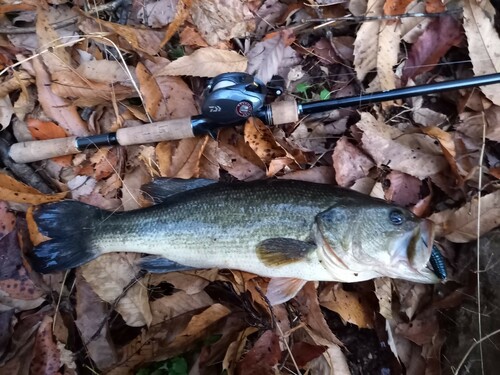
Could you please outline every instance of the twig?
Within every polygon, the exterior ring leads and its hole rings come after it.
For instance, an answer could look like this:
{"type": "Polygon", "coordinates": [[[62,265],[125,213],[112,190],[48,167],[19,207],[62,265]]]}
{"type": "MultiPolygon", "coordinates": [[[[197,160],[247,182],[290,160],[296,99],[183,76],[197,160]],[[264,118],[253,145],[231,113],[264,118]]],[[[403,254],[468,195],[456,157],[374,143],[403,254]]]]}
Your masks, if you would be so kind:
{"type": "Polygon", "coordinates": [[[478,199],[478,204],[477,208],[478,212],[477,219],[477,258],[476,262],[477,292],[477,308],[478,322],[479,348],[481,368],[481,373],[484,375],[483,346],[482,348],[482,325],[481,302],[481,286],[480,282],[481,276],[480,268],[481,263],[480,250],[480,232],[481,227],[480,223],[481,207],[482,173],[482,168],[484,157],[486,137],[486,120],[484,111],[482,111],[482,118],[483,122],[482,133],[482,143],[480,152],[479,163],[478,192],[479,190],[478,199]]]}
{"type": "MultiPolygon", "coordinates": [[[[124,0],[115,0],[108,3],[98,6],[87,12],[84,12],[85,15],[92,15],[99,12],[109,10],[114,10],[118,8],[122,4],[124,0]]],[[[36,33],[36,27],[34,26],[32,27],[6,27],[0,28],[0,34],[21,34],[36,33]]],[[[52,23],[51,25],[54,29],[58,29],[66,27],[71,25],[77,22],[80,16],[78,15],[70,18],[52,23]]]]}
{"type": "Polygon", "coordinates": [[[472,351],[478,344],[482,344],[482,342],[486,340],[499,333],[500,333],[500,329],[498,329],[485,336],[480,340],[477,341],[473,344],[470,347],[464,356],[462,360],[453,374],[455,375],[459,375],[459,372],[464,364],[466,360],[472,351]]]}

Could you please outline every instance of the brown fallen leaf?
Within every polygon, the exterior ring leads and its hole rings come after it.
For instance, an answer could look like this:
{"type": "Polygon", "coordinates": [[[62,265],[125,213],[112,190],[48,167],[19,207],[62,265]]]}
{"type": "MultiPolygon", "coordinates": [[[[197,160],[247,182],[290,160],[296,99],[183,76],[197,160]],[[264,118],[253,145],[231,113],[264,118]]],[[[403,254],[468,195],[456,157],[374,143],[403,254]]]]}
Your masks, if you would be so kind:
{"type": "Polygon", "coordinates": [[[160,28],[166,26],[172,22],[175,16],[176,10],[176,2],[168,0],[160,0],[150,3],[146,3],[142,6],[140,8],[137,13],[137,18],[144,24],[153,28],[160,28]]]}
{"type": "Polygon", "coordinates": [[[265,165],[261,160],[236,131],[228,128],[219,132],[219,147],[217,151],[217,160],[221,168],[225,170],[238,179],[244,181],[256,180],[265,176],[265,165]]]}
{"type": "Polygon", "coordinates": [[[57,374],[61,364],[60,357],[60,353],[54,340],[52,334],[52,324],[53,318],[47,315],[46,314],[41,322],[36,335],[33,357],[30,367],[30,373],[35,374],[57,374]]]}
{"type": "Polygon", "coordinates": [[[206,42],[197,31],[194,27],[190,26],[186,26],[182,31],[179,36],[180,38],[180,42],[182,45],[196,47],[207,47],[208,45],[206,42]]]}
{"type": "MultiPolygon", "coordinates": [[[[401,30],[399,24],[388,21],[376,21],[372,22],[366,22],[362,24],[358,32],[354,45],[354,65],[358,79],[362,81],[371,69],[377,68],[377,76],[370,85],[371,91],[395,89],[396,85],[396,77],[392,69],[393,66],[397,64],[401,30]]],[[[370,0],[368,3],[366,16],[381,16],[383,12],[384,0],[370,0]]]]}
{"type": "Polygon", "coordinates": [[[348,141],[347,137],[344,136],[337,141],[333,154],[333,166],[335,170],[335,178],[338,184],[343,187],[349,187],[357,180],[368,175],[371,168],[375,166],[372,160],[368,157],[355,146],[348,141]]]}
{"type": "Polygon", "coordinates": [[[257,327],[248,327],[241,331],[236,339],[228,346],[223,360],[222,367],[229,375],[235,374],[236,368],[242,355],[248,341],[248,337],[258,331],[257,327]]]}
{"type": "Polygon", "coordinates": [[[44,300],[44,291],[38,287],[30,277],[21,257],[21,248],[16,231],[12,231],[0,240],[0,257],[2,260],[2,267],[0,271],[0,311],[5,311],[11,309],[15,309],[21,311],[33,309],[39,306],[44,300]]]}
{"type": "MultiPolygon", "coordinates": [[[[135,265],[135,261],[140,257],[140,254],[130,253],[114,253],[112,254],[105,254],[90,262],[82,266],[82,275],[94,291],[100,298],[109,303],[114,303],[115,299],[120,296],[124,289],[136,276],[138,269],[135,265]]],[[[127,291],[126,295],[121,298],[115,309],[121,314],[127,325],[134,327],[138,327],[151,324],[152,319],[152,315],[149,304],[147,288],[142,283],[138,282],[127,291]]]]}
{"type": "Polygon", "coordinates": [[[117,359],[115,348],[113,343],[109,335],[109,327],[107,323],[101,327],[102,322],[108,319],[108,306],[92,289],[89,283],[83,278],[81,270],[77,270],[76,283],[76,318],[75,323],[78,328],[80,336],[85,344],[86,350],[88,354],[99,369],[103,370],[109,367],[115,363],[117,359]],[[96,334],[100,329],[100,333],[96,334]]]}
{"type": "Polygon", "coordinates": [[[278,336],[272,330],[267,330],[261,335],[252,348],[238,364],[237,373],[244,375],[271,375],[275,374],[276,367],[281,359],[281,353],[278,336]]]}
{"type": "Polygon", "coordinates": [[[264,163],[269,164],[274,159],[285,156],[286,152],[279,146],[274,138],[272,131],[260,120],[252,117],[247,120],[244,129],[244,140],[254,151],[257,155],[264,163]]]}
{"type": "Polygon", "coordinates": [[[199,177],[200,173],[200,162],[205,148],[211,138],[207,137],[190,138],[177,141],[161,142],[156,147],[156,153],[159,165],[161,176],[166,177],[174,177],[187,179],[190,178],[199,177]]]}
{"type": "Polygon", "coordinates": [[[299,368],[305,368],[308,363],[318,357],[326,351],[327,347],[320,345],[314,345],[303,341],[299,341],[294,343],[291,349],[292,355],[297,364],[299,368]]]}
{"type": "Polygon", "coordinates": [[[419,179],[410,175],[396,171],[391,171],[384,179],[382,183],[385,195],[384,196],[387,201],[403,207],[408,207],[417,203],[420,199],[420,193],[422,185],[422,181],[419,179]]]}
{"type": "Polygon", "coordinates": [[[376,119],[370,113],[362,112],[361,119],[356,126],[363,131],[362,140],[362,146],[379,166],[388,164],[394,170],[406,173],[419,179],[423,179],[438,173],[446,168],[447,162],[442,154],[440,146],[435,144],[433,139],[422,134],[410,133],[407,134],[376,119]]]}
{"type": "Polygon", "coordinates": [[[408,57],[404,67],[401,79],[403,84],[422,73],[432,70],[436,64],[448,51],[453,46],[458,46],[462,40],[462,31],[460,23],[453,16],[443,16],[430,22],[427,26],[425,30],[411,47],[408,57]]]}
{"type": "Polygon", "coordinates": [[[214,0],[210,1],[197,1],[191,9],[191,17],[196,27],[208,44],[212,46],[216,45],[220,42],[226,42],[233,38],[245,36],[249,32],[253,31],[255,24],[254,17],[249,8],[249,4],[245,2],[233,0],[214,0]]]}
{"type": "Polygon", "coordinates": [[[5,174],[0,173],[0,196],[6,201],[29,204],[39,204],[58,201],[64,198],[68,194],[65,192],[50,195],[44,194],[33,188],[20,182],[5,174]]]}
{"type": "Polygon", "coordinates": [[[169,24],[166,31],[165,35],[162,41],[160,46],[163,47],[172,37],[177,31],[182,24],[187,18],[190,15],[193,4],[193,0],[179,0],[177,4],[175,17],[169,24]]]}
{"type": "Polygon", "coordinates": [[[167,119],[167,103],[157,82],[148,70],[142,63],[137,63],[136,72],[140,87],[140,90],[143,96],[145,109],[154,121],[158,121],[167,119]]]}
{"type": "Polygon", "coordinates": [[[393,319],[392,306],[392,300],[393,296],[392,283],[391,279],[386,277],[374,279],[375,290],[375,294],[379,302],[379,313],[385,318],[389,321],[393,319]]]}
{"type": "MultiPolygon", "coordinates": [[[[480,3],[474,0],[464,0],[463,13],[464,20],[463,25],[467,39],[468,48],[473,67],[473,71],[476,76],[500,72],[500,62],[497,56],[500,56],[500,39],[494,25],[494,16],[496,12],[490,1],[484,1],[480,3]]],[[[499,85],[490,85],[488,86],[481,86],[480,89],[485,95],[489,99],[498,106],[500,103],[500,94],[499,85]]]]}
{"type": "Polygon", "coordinates": [[[62,98],[53,92],[51,85],[52,81],[43,63],[38,57],[33,60],[33,67],[36,73],[36,82],[38,94],[38,99],[46,115],[58,123],[69,135],[84,136],[89,134],[86,123],[81,118],[77,111],[77,108],[67,100],[62,98]]]}
{"type": "Polygon", "coordinates": [[[116,44],[126,50],[135,50],[143,52],[149,55],[155,55],[161,47],[161,42],[164,36],[163,32],[147,28],[129,25],[121,25],[117,23],[106,21],[88,16],[86,16],[79,24],[79,28],[86,34],[96,39],[99,43],[111,44],[100,36],[104,30],[113,32],[115,35],[108,35],[107,38],[115,41],[116,44]]]}
{"type": "Polygon", "coordinates": [[[0,240],[8,234],[15,228],[16,218],[13,212],[9,211],[9,207],[6,201],[0,201],[0,240]]]}
{"type": "Polygon", "coordinates": [[[343,289],[341,284],[337,283],[329,283],[321,292],[319,296],[320,305],[339,314],[344,321],[356,325],[361,328],[372,328],[374,325],[374,313],[367,304],[363,302],[362,298],[359,293],[352,291],[347,291],[343,289]]]}
{"type": "Polygon", "coordinates": [[[248,60],[248,66],[246,70],[249,74],[252,74],[263,82],[268,83],[274,75],[278,74],[278,71],[288,50],[290,50],[290,40],[294,40],[293,31],[286,29],[272,34],[272,36],[262,41],[256,43],[247,54],[248,60]]]}
{"type": "Polygon", "coordinates": [[[218,49],[211,47],[205,47],[197,50],[190,55],[184,56],[172,62],[156,73],[157,76],[167,75],[178,76],[183,75],[201,77],[213,77],[220,74],[230,72],[245,72],[247,65],[247,58],[233,51],[229,51],[218,49]]]}
{"type": "Polygon", "coordinates": [[[288,173],[278,177],[281,179],[289,179],[305,181],[327,184],[335,185],[335,174],[333,168],[328,166],[319,166],[311,168],[304,170],[299,170],[288,173]]]}
{"type": "Polygon", "coordinates": [[[404,14],[408,5],[413,1],[411,0],[390,0],[386,1],[383,8],[385,16],[386,15],[397,15],[404,14]]]}
{"type": "MultiPolygon", "coordinates": [[[[433,214],[429,217],[436,225],[436,235],[447,239],[453,242],[462,243],[471,241],[477,238],[478,212],[478,198],[474,197],[472,201],[465,204],[460,208],[447,210],[433,214]]],[[[480,231],[479,235],[486,233],[500,225],[500,191],[499,189],[494,192],[480,197],[481,205],[481,211],[479,215],[480,231]]]]}
{"type": "Polygon", "coordinates": [[[321,311],[320,305],[316,289],[313,282],[307,282],[299,293],[295,296],[296,306],[297,310],[302,314],[303,320],[315,334],[327,341],[329,344],[342,345],[341,341],[334,334],[329,327],[321,311]]]}

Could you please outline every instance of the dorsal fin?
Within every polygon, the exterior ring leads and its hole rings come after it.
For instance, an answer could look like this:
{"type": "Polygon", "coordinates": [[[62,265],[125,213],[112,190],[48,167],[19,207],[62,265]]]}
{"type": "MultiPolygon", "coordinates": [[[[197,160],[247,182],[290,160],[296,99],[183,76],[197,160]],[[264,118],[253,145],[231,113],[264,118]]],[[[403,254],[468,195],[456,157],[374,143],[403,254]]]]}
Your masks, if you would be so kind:
{"type": "Polygon", "coordinates": [[[200,179],[162,178],[158,178],[149,183],[142,186],[143,194],[145,198],[155,203],[160,203],[173,195],[217,183],[217,181],[199,178],[200,179]]]}

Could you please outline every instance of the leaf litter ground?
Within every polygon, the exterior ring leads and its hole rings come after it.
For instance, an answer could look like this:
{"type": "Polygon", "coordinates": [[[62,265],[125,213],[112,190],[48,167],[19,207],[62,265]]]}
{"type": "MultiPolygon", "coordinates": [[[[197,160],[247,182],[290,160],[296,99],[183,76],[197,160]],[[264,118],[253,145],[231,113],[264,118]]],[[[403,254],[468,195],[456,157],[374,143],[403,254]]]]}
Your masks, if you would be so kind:
{"type": "Polygon", "coordinates": [[[101,373],[163,374],[211,373],[268,374],[426,374],[478,372],[495,368],[494,351],[500,320],[492,307],[499,296],[495,284],[497,258],[500,248],[498,236],[488,237],[476,263],[475,249],[465,243],[499,227],[500,132],[498,87],[493,86],[317,114],[280,128],[270,128],[251,118],[244,126],[220,131],[218,136],[88,151],[79,155],[56,158],[28,166],[11,163],[6,153],[11,142],[111,132],[123,127],[199,114],[206,78],[230,71],[250,72],[267,83],[277,73],[286,80],[286,97],[305,101],[341,97],[498,71],[498,28],[492,3],[465,0],[463,12],[453,3],[384,0],[319,1],[149,1],[117,1],[72,5],[64,1],[32,2],[5,1],[0,7],[2,85],[0,92],[1,155],[3,168],[0,180],[0,247],[2,262],[0,285],[0,372],[12,374],[101,373]],[[351,284],[309,282],[293,300],[271,308],[263,296],[269,280],[239,271],[205,270],[149,276],[135,267],[136,254],[108,254],[74,271],[44,275],[34,274],[24,256],[42,238],[31,217],[32,205],[71,198],[114,211],[146,206],[140,186],[159,176],[247,181],[272,177],[337,184],[402,205],[437,223],[439,244],[448,264],[449,280],[445,285],[427,286],[387,279],[351,284]],[[465,357],[470,346],[485,337],[489,339],[465,357]],[[429,13],[424,17],[402,17],[403,13],[429,13]],[[482,330],[474,326],[484,313],[482,330]]]}

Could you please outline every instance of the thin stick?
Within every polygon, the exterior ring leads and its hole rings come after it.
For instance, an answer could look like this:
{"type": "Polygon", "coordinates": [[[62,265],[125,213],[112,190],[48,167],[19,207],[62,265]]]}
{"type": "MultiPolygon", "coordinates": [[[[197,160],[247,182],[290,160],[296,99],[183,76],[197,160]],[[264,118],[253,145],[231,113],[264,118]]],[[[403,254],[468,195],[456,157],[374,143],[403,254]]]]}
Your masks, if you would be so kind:
{"type": "Polygon", "coordinates": [[[453,374],[455,375],[459,375],[459,372],[464,364],[466,360],[472,351],[478,344],[482,344],[482,342],[486,340],[499,333],[500,333],[500,329],[498,329],[485,336],[480,340],[471,345],[467,352],[465,354],[462,360],[453,374]]]}
{"type": "Polygon", "coordinates": [[[482,325],[481,302],[481,287],[480,280],[481,276],[480,247],[480,241],[481,227],[480,223],[481,207],[482,173],[482,168],[484,157],[486,137],[486,120],[484,111],[482,111],[483,128],[482,137],[482,142],[479,160],[479,170],[478,187],[479,193],[477,211],[478,209],[477,222],[477,245],[476,243],[477,248],[476,275],[477,279],[476,284],[477,282],[477,311],[478,321],[479,349],[481,365],[481,373],[484,375],[484,365],[482,341],[482,325]]]}

